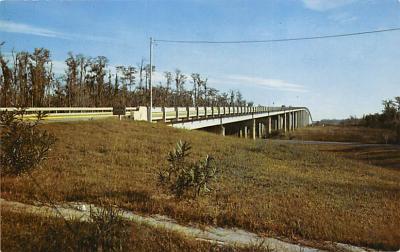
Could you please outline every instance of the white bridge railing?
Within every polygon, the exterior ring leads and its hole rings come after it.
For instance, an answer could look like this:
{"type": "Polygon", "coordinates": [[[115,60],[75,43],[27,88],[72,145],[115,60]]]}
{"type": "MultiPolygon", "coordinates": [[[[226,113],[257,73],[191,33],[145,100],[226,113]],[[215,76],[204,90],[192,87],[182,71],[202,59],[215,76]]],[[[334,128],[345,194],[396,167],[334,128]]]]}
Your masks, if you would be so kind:
{"type": "MultiPolygon", "coordinates": [[[[41,112],[45,112],[47,115],[44,120],[53,120],[76,119],[89,119],[107,117],[113,117],[113,107],[35,107],[33,108],[24,108],[25,111],[24,118],[28,119],[32,119],[36,117],[36,113],[41,112]]],[[[126,116],[130,116],[133,111],[137,111],[139,109],[136,107],[126,107],[126,116]]],[[[12,107],[1,107],[0,111],[12,111],[17,110],[20,108],[12,107]]]]}
{"type": "MultiPolygon", "coordinates": [[[[154,107],[152,110],[152,121],[162,121],[167,122],[197,120],[208,118],[240,115],[256,113],[261,113],[277,111],[283,111],[293,109],[292,107],[268,107],[264,106],[252,107],[240,107],[237,106],[233,107],[154,107]]],[[[139,107],[138,111],[134,112],[133,116],[135,120],[148,120],[149,113],[149,109],[146,107],[139,107]]]]}
{"type": "MultiPolygon", "coordinates": [[[[250,107],[243,107],[236,106],[232,107],[153,107],[152,112],[152,121],[160,121],[169,122],[191,120],[200,120],[206,118],[231,116],[249,114],[291,110],[300,108],[298,107],[268,107],[264,106],[250,107]]],[[[48,113],[47,114],[46,120],[81,119],[90,119],[115,116],[113,107],[38,107],[34,108],[26,108],[24,118],[29,119],[34,118],[36,113],[40,111],[48,113]]],[[[124,115],[135,120],[148,120],[150,109],[147,107],[141,106],[139,107],[126,107],[124,115]]],[[[18,108],[10,107],[3,108],[0,111],[7,111],[15,110],[18,108]]]]}

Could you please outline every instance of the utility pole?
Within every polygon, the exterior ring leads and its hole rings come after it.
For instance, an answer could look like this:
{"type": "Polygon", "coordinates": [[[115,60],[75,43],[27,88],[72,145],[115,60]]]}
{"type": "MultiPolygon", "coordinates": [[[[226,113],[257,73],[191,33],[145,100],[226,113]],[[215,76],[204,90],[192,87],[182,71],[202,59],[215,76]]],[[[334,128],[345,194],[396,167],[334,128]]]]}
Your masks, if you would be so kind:
{"type": "Polygon", "coordinates": [[[150,68],[149,79],[150,97],[150,106],[148,112],[148,121],[151,122],[152,122],[152,109],[153,105],[152,82],[152,57],[153,41],[152,37],[150,37],[150,41],[149,56],[150,60],[149,58],[150,68]]]}

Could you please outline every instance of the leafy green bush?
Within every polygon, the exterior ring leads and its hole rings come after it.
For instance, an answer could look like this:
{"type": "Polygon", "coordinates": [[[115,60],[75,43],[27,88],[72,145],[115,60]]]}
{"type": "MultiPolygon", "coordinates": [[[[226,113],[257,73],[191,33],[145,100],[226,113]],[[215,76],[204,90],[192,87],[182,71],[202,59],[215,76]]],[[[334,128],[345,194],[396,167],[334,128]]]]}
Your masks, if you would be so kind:
{"type": "Polygon", "coordinates": [[[192,191],[194,197],[199,196],[201,192],[209,192],[210,190],[209,184],[216,176],[217,169],[214,163],[214,160],[211,156],[207,155],[204,159],[194,163],[189,162],[186,159],[190,154],[191,147],[189,143],[185,141],[183,143],[180,139],[173,151],[169,152],[168,157],[169,166],[161,168],[159,172],[159,181],[161,185],[169,188],[172,193],[179,197],[183,196],[188,191],[192,191]]]}
{"type": "Polygon", "coordinates": [[[35,120],[31,122],[23,119],[25,112],[22,108],[21,110],[0,112],[0,145],[0,156],[1,174],[19,175],[35,168],[42,161],[46,159],[51,147],[56,141],[55,136],[47,131],[38,129],[39,122],[46,116],[42,113],[38,113],[35,120]]]}

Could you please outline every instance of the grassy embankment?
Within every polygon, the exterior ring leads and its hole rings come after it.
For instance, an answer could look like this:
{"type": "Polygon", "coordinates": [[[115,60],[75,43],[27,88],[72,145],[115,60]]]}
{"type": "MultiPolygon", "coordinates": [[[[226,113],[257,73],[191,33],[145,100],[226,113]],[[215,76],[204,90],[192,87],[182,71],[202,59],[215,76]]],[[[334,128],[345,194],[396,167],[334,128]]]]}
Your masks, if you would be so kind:
{"type": "MultiPolygon", "coordinates": [[[[141,122],[107,120],[103,121],[49,124],[43,126],[57,135],[59,139],[50,158],[41,169],[32,174],[55,201],[82,201],[94,203],[107,199],[122,207],[144,214],[163,214],[182,222],[186,222],[237,227],[263,234],[282,237],[292,240],[307,240],[322,241],[327,240],[377,248],[396,249],[400,246],[400,234],[398,230],[400,223],[400,191],[399,170],[384,168],[342,158],[332,153],[318,151],[315,146],[299,146],[278,144],[228,137],[223,137],[203,132],[192,132],[174,129],[160,124],[151,124],[141,122]],[[208,153],[213,155],[220,170],[217,183],[213,185],[215,191],[196,200],[178,200],[163,192],[157,184],[156,172],[160,166],[167,166],[166,155],[179,139],[191,141],[193,147],[191,159],[198,159],[208,153]]],[[[41,192],[27,177],[13,178],[1,177],[2,197],[6,199],[29,202],[39,199],[46,201],[41,192]]]]}
{"type": "MultiPolygon", "coordinates": [[[[97,227],[90,223],[75,221],[70,221],[70,226],[76,233],[71,233],[66,227],[64,223],[61,219],[52,217],[40,217],[36,215],[28,214],[23,214],[5,209],[2,213],[2,244],[1,248],[5,251],[90,251],[93,249],[89,243],[98,237],[93,237],[93,230],[97,227]]],[[[197,241],[176,233],[158,229],[151,228],[145,225],[140,225],[127,222],[129,232],[126,239],[120,239],[124,241],[121,247],[117,247],[122,251],[133,251],[137,252],[144,251],[204,251],[227,252],[244,252],[248,251],[257,252],[267,252],[270,250],[259,247],[262,244],[254,244],[253,246],[237,248],[238,247],[222,246],[204,241],[197,241]]]]}
{"type": "MultiPolygon", "coordinates": [[[[289,133],[283,137],[285,139],[321,141],[348,142],[354,142],[370,144],[384,144],[394,142],[396,137],[394,132],[386,129],[376,129],[354,126],[318,126],[314,127],[301,128],[289,133]]],[[[392,145],[339,145],[329,145],[320,145],[316,147],[320,150],[336,153],[347,158],[359,160],[369,164],[390,168],[400,169],[400,146],[392,145]]]]}
{"type": "Polygon", "coordinates": [[[383,129],[371,128],[359,126],[333,126],[329,125],[324,127],[322,126],[316,126],[304,128],[297,129],[288,133],[284,138],[290,139],[303,140],[322,141],[345,142],[350,142],[369,143],[373,144],[382,143],[384,144],[389,143],[394,143],[396,140],[396,136],[395,132],[387,129],[383,129]]]}

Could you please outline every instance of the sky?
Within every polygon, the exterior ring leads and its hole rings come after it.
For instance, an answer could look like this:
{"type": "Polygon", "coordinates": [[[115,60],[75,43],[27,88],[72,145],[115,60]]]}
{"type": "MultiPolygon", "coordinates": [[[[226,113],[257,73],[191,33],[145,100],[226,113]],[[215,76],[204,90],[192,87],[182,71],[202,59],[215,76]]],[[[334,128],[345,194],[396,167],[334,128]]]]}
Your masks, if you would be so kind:
{"type": "MultiPolygon", "coordinates": [[[[45,47],[51,51],[56,71],[63,72],[68,52],[94,57],[100,55],[108,57],[110,66],[125,65],[137,65],[142,59],[149,61],[149,39],[228,41],[243,40],[263,40],[339,34],[400,27],[400,0],[262,0],[258,1],[212,0],[97,1],[0,1],[0,41],[6,41],[1,50],[3,54],[23,50],[32,52],[36,47],[45,47]]],[[[334,118],[346,118],[351,115],[360,117],[364,114],[379,112],[382,108],[382,100],[400,96],[400,31],[351,37],[258,44],[173,44],[157,42],[153,51],[153,60],[157,70],[155,82],[160,82],[161,72],[179,69],[189,75],[195,71],[207,78],[209,85],[223,91],[239,89],[247,100],[266,106],[305,106],[309,108],[315,120],[334,118]]]]}

